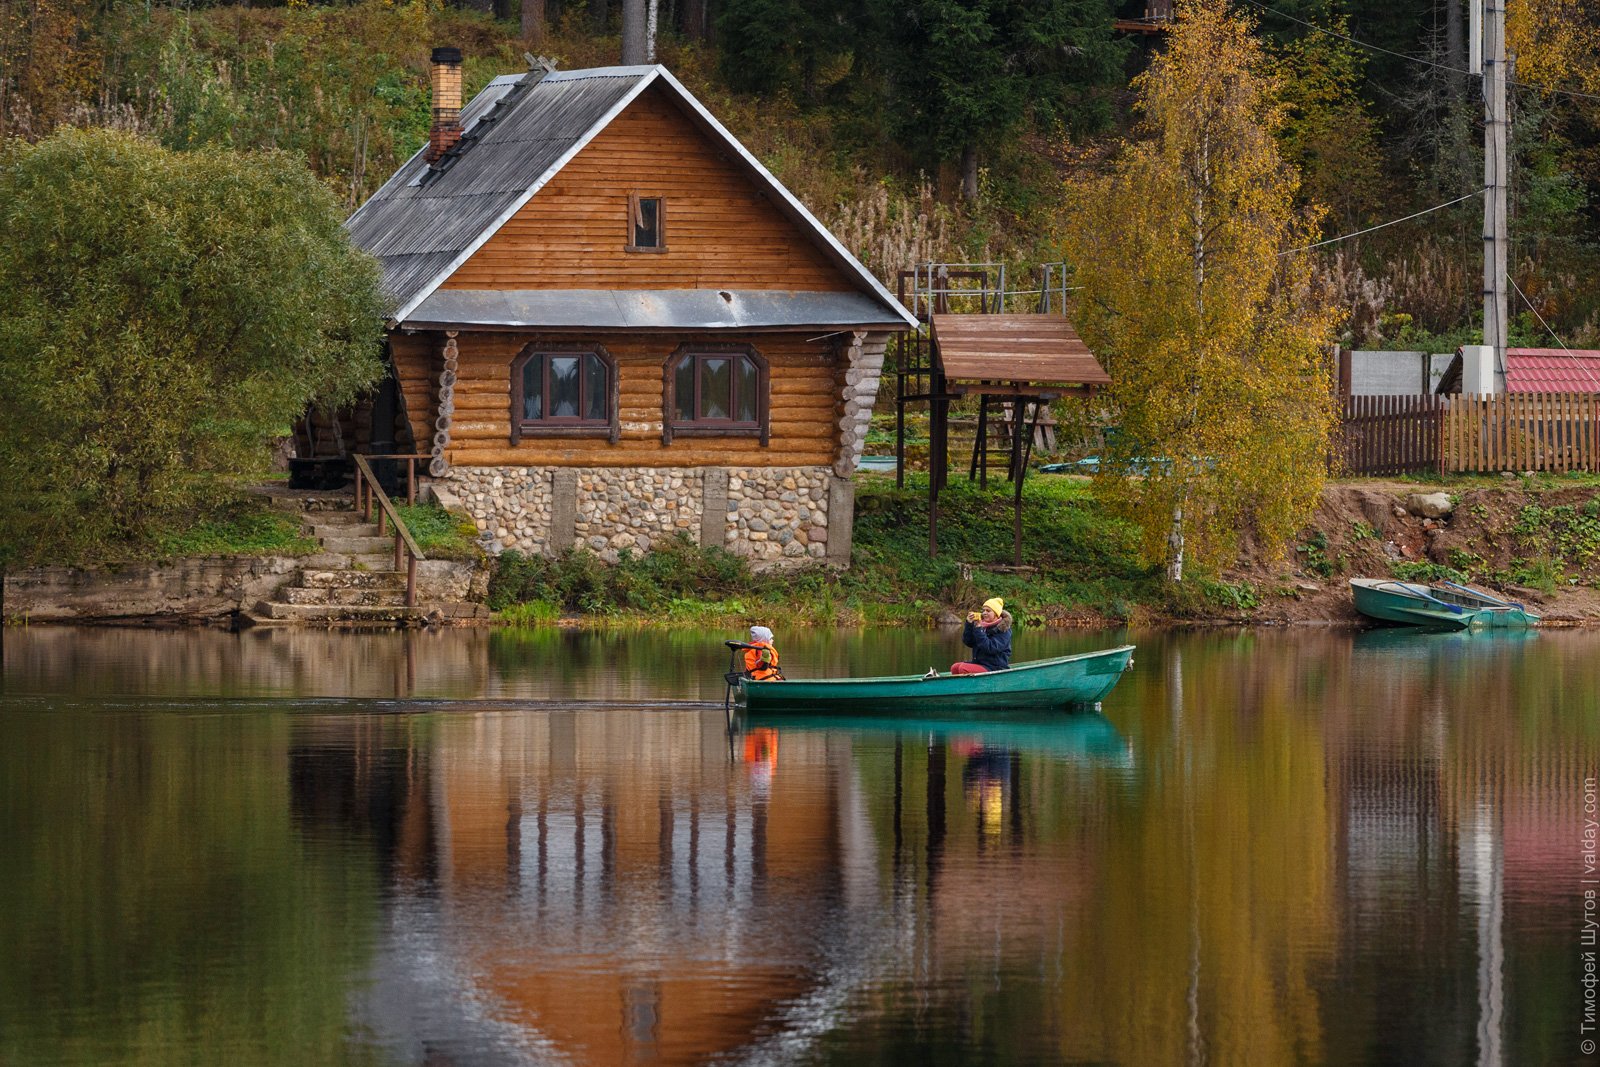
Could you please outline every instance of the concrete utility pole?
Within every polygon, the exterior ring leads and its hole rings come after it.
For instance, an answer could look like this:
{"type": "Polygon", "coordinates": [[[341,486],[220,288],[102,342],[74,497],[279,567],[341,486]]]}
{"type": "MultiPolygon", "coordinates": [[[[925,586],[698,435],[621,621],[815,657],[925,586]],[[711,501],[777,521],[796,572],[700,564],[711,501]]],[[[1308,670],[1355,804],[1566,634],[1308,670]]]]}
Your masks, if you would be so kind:
{"type": "Polygon", "coordinates": [[[1503,369],[1508,336],[1508,291],[1509,245],[1507,213],[1509,177],[1506,44],[1505,40],[1505,0],[1484,0],[1483,39],[1475,45],[1482,48],[1485,113],[1484,210],[1484,345],[1493,348],[1494,368],[1503,369]]]}

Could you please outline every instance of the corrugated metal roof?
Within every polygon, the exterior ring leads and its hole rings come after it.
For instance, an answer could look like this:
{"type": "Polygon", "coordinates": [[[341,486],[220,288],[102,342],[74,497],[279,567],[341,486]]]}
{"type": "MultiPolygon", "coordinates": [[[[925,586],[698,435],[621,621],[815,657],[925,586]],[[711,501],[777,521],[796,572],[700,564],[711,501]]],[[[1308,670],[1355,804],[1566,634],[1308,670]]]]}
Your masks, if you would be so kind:
{"type": "Polygon", "coordinates": [[[864,293],[754,290],[567,290],[507,291],[438,289],[422,302],[408,318],[406,325],[418,328],[449,325],[493,327],[713,330],[717,329],[867,327],[896,328],[899,322],[871,297],[864,293]]]}
{"type": "Polygon", "coordinates": [[[935,314],[932,318],[932,335],[937,359],[946,376],[953,380],[971,382],[983,381],[1075,385],[1105,385],[1112,381],[1066,319],[1058,316],[1039,314],[935,314]]]}
{"type": "Polygon", "coordinates": [[[1589,350],[1539,349],[1506,349],[1505,387],[1508,393],[1533,392],[1600,392],[1600,351],[1589,350]]]}
{"type": "Polygon", "coordinates": [[[345,224],[355,244],[381,260],[386,290],[394,302],[397,322],[413,322],[420,304],[438,295],[438,286],[538,191],[553,175],[649,85],[659,83],[679,97],[703,132],[723,141],[745,162],[755,180],[777,195],[774,202],[814,238],[872,296],[869,322],[915,325],[915,320],[874,277],[662,66],[616,67],[498,77],[462,110],[462,140],[437,169],[430,169],[419,150],[345,224]]]}

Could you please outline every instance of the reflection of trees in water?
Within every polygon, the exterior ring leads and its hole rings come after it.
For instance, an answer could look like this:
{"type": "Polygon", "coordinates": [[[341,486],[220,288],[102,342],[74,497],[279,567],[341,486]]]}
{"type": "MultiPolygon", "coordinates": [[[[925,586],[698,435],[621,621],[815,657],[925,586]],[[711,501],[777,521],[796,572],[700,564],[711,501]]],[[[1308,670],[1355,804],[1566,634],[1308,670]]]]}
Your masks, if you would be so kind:
{"type": "Polygon", "coordinates": [[[290,809],[297,830],[311,839],[339,840],[354,851],[370,850],[381,882],[431,882],[435,875],[436,830],[429,806],[430,730],[413,717],[347,715],[294,718],[291,722],[288,756],[290,809]]]}
{"type": "Polygon", "coordinates": [[[485,695],[489,633],[483,630],[377,631],[286,628],[258,628],[237,633],[205,629],[158,631],[127,628],[37,627],[8,635],[5,650],[6,681],[11,691],[208,698],[260,697],[471,698],[485,695]]]}
{"type": "Polygon", "coordinates": [[[348,864],[337,842],[308,841],[292,825],[285,768],[284,718],[261,708],[243,714],[81,710],[58,705],[47,711],[0,711],[0,899],[0,1060],[9,1063],[339,1063],[365,1061],[360,1051],[346,1048],[345,985],[364,965],[378,915],[370,870],[348,864]]]}

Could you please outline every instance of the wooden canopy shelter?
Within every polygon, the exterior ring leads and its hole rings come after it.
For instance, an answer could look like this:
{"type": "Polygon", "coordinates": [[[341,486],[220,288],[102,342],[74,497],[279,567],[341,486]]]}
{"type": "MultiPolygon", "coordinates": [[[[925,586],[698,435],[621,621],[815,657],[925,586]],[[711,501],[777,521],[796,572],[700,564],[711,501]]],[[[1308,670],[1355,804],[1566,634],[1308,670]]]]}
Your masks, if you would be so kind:
{"type": "MultiPolygon", "coordinates": [[[[1062,395],[1090,395],[1112,381],[1065,317],[1048,314],[934,314],[930,316],[929,390],[924,396],[907,396],[900,401],[927,400],[930,406],[929,494],[929,556],[937,556],[938,494],[948,477],[949,412],[951,400],[974,396],[979,397],[978,425],[970,476],[987,480],[991,406],[998,406],[1009,425],[1008,475],[1013,483],[1014,535],[1014,564],[1021,565],[1021,503],[1022,487],[1041,412],[1062,395]],[[1026,426],[1031,405],[1032,427],[1026,426]]],[[[903,420],[899,449],[902,470],[904,461],[903,420]]]]}

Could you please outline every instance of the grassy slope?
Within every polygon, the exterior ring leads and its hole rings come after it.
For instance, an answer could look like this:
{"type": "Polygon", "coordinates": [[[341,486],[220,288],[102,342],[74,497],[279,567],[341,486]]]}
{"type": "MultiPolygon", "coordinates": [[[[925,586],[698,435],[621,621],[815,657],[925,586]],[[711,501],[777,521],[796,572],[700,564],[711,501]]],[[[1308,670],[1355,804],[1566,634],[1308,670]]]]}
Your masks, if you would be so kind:
{"type": "Polygon", "coordinates": [[[866,474],[859,477],[853,567],[842,573],[819,566],[779,576],[751,574],[742,560],[723,551],[676,543],[641,559],[626,555],[616,567],[605,567],[584,551],[551,561],[508,554],[491,588],[491,603],[509,621],[543,621],[580,612],[592,619],[729,623],[761,616],[817,625],[874,623],[926,625],[999,594],[1024,625],[1093,624],[1126,618],[1163,598],[1159,576],[1136,561],[1134,531],[1104,515],[1081,481],[1037,475],[1025,484],[1024,557],[1035,570],[1012,574],[1012,510],[1009,484],[995,478],[987,491],[958,478],[940,495],[942,539],[938,558],[928,557],[926,476],[914,476],[908,489],[896,490],[892,478],[866,474]]]}

